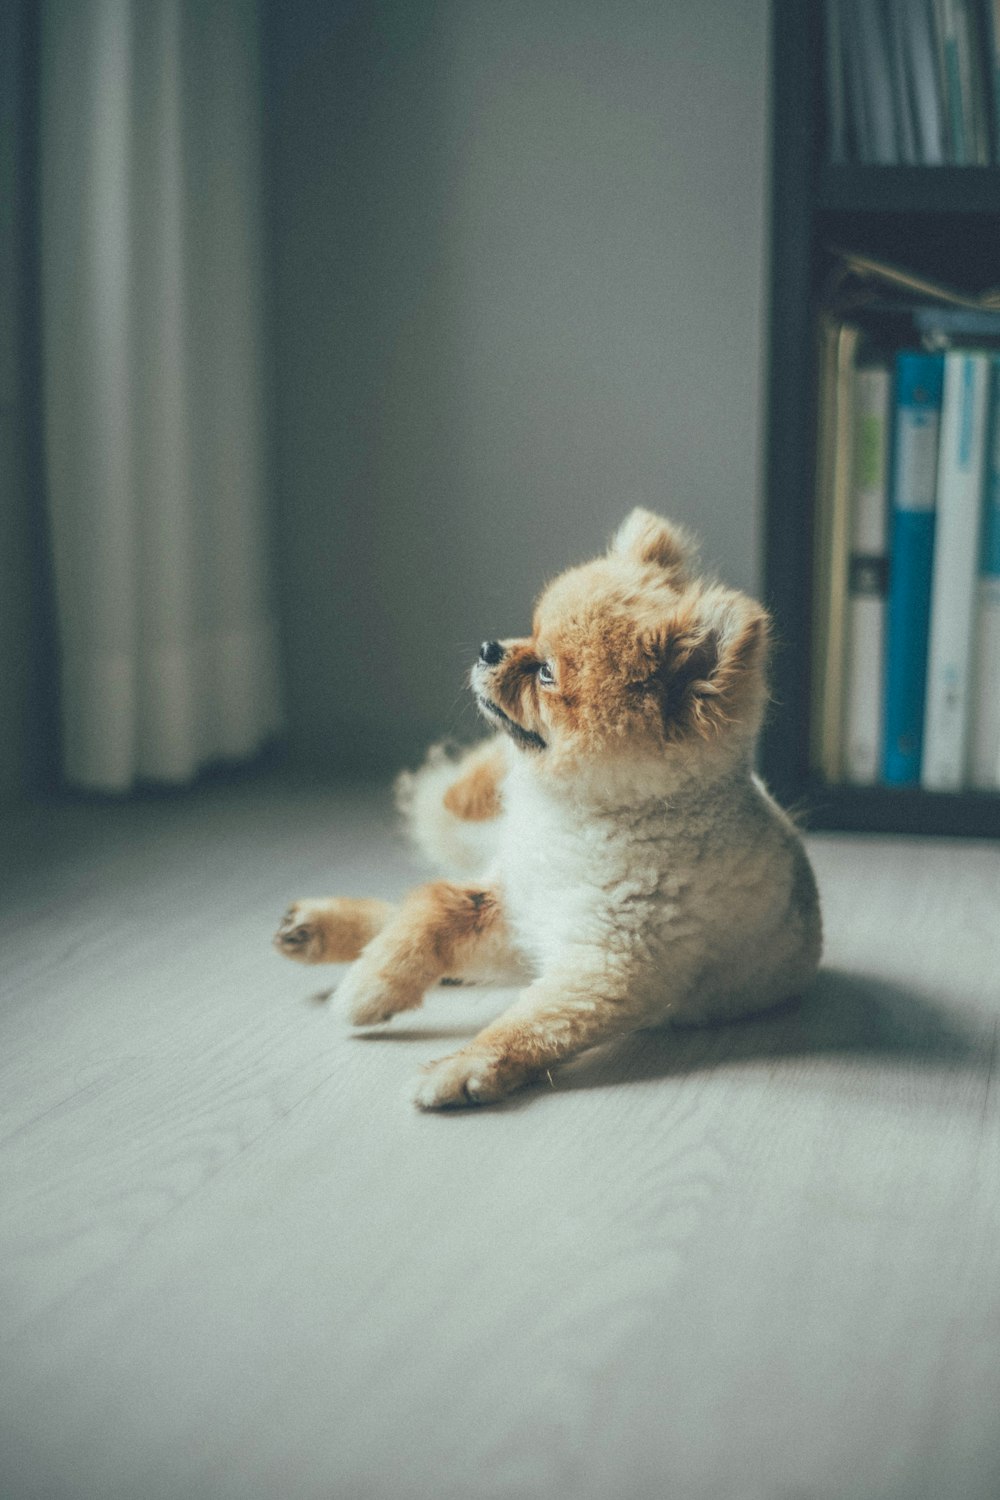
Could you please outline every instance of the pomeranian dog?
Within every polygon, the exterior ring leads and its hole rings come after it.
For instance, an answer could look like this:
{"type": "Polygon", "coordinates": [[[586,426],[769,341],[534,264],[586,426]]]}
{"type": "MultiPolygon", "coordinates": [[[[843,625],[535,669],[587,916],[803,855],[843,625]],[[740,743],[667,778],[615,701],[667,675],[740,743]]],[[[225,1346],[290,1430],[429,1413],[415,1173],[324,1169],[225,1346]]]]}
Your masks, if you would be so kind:
{"type": "Polygon", "coordinates": [[[619,528],[606,555],[560,575],[540,596],[530,637],[485,642],[471,673],[472,692],[496,735],[458,759],[433,750],[423,769],[400,780],[399,799],[417,843],[453,877],[415,888],[399,905],[351,898],[294,902],[273,940],[281,953],[305,963],[354,962],[337,991],[354,1026],[368,1027],[420,1006],[429,988],[445,980],[522,985],[517,1000],[465,1047],[425,1068],[414,1101],[424,1110],[491,1103],[594,1045],[664,1022],[704,1022],[761,1012],[793,997],[812,981],[821,955],[821,921],[815,880],[800,836],[753,771],[754,751],[765,705],[769,622],[765,609],[744,594],[697,576],[692,542],[682,528],[638,509],[619,528]]]}

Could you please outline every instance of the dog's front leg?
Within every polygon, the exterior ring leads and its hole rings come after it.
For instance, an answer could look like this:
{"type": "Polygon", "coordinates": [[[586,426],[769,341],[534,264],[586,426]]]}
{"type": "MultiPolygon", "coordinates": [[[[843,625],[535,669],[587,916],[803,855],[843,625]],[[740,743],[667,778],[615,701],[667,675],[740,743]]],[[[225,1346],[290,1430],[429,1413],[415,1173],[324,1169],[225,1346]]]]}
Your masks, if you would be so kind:
{"type": "Polygon", "coordinates": [[[346,1007],[349,1020],[358,1027],[377,1024],[402,1011],[419,1007],[427,990],[445,977],[457,978],[499,973],[515,964],[499,894],[488,888],[437,881],[413,890],[378,935],[371,941],[338,989],[338,998],[346,1007]]]}
{"type": "Polygon", "coordinates": [[[522,993],[516,1002],[460,1051],[428,1065],[413,1101],[423,1109],[450,1108],[495,1102],[519,1087],[541,1076],[547,1069],[596,1044],[630,1032],[643,1024],[646,1015],[635,1002],[623,980],[606,969],[590,970],[584,966],[540,977],[522,993]]]}

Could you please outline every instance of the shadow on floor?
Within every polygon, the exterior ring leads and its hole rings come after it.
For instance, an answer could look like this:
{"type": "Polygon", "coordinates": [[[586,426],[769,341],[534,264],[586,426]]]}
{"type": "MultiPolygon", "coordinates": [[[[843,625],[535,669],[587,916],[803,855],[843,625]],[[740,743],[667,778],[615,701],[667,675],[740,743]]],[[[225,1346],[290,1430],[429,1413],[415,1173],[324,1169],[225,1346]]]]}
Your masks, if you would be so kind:
{"type": "Polygon", "coordinates": [[[851,1056],[930,1069],[953,1068],[987,1072],[993,1064],[997,1031],[990,1037],[985,1027],[952,1013],[923,996],[879,978],[825,968],[805,997],[771,1012],[733,1022],[696,1028],[673,1026],[642,1032],[588,1053],[559,1071],[559,1087],[581,1088],[652,1079],[729,1066],[810,1056],[851,1056]]]}
{"type": "MultiPolygon", "coordinates": [[[[918,993],[874,976],[823,968],[807,995],[769,1012],[731,1022],[694,1026],[669,1025],[639,1032],[595,1048],[552,1071],[551,1079],[520,1091],[490,1109],[516,1109],[530,1104],[540,1093],[619,1086],[749,1065],[765,1065],[811,1057],[852,1057],[873,1063],[931,1070],[953,1069],[988,1075],[996,1062],[998,1027],[974,1016],[964,1017],[918,993]]],[[[498,1006],[464,1024],[420,1024],[420,1017],[406,1024],[355,1033],[355,1040],[369,1044],[440,1041],[442,1056],[461,1047],[506,1006],[507,997],[498,995],[498,1006]]],[[[468,1119],[468,1110],[455,1112],[468,1119]]]]}
{"type": "MultiPolygon", "coordinates": [[[[876,977],[824,968],[806,996],[770,1012],[732,1022],[695,1027],[674,1025],[642,1031],[596,1048],[553,1071],[553,1081],[515,1095],[500,1108],[526,1104],[539,1091],[610,1087],[730,1067],[822,1056],[863,1058],[891,1065],[988,1072],[995,1061],[997,1034],[972,1018],[967,1019],[910,990],[876,977]]],[[[359,1040],[374,1042],[441,1041],[453,1050],[472,1038],[487,1018],[481,1016],[468,1025],[410,1025],[357,1034],[359,1040]]]]}

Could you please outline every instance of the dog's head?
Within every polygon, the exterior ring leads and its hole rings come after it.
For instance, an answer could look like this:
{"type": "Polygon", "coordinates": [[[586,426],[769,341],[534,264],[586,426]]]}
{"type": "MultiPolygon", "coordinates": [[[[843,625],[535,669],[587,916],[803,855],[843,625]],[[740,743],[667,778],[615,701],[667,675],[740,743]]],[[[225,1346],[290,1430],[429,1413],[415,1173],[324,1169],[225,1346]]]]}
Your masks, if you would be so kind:
{"type": "Polygon", "coordinates": [[[759,728],[766,697],[765,676],[769,621],[763,608],[745,595],[696,576],[693,542],[683,529],[642,510],[634,510],[616,534],[606,555],[561,575],[543,591],[536,607],[531,637],[485,642],[472,672],[472,685],[484,717],[507,733],[525,756],[534,757],[545,776],[572,776],[629,762],[696,775],[700,764],[720,765],[748,754],[759,728]]]}

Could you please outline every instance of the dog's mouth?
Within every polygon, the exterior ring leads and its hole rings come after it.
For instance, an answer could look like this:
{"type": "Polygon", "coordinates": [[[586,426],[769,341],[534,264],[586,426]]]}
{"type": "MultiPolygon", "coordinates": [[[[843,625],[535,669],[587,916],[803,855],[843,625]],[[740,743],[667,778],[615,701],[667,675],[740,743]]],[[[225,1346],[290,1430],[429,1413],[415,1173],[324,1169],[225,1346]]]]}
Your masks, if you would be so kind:
{"type": "Polygon", "coordinates": [[[541,750],[546,749],[546,743],[540,735],[523,727],[514,720],[494,701],[477,691],[476,696],[479,708],[485,716],[507,732],[516,743],[526,748],[541,750]]]}

